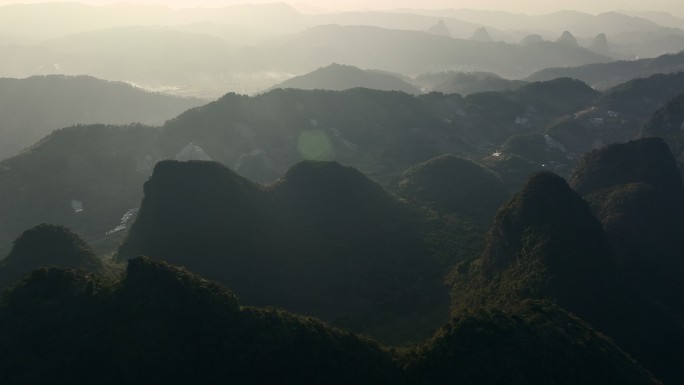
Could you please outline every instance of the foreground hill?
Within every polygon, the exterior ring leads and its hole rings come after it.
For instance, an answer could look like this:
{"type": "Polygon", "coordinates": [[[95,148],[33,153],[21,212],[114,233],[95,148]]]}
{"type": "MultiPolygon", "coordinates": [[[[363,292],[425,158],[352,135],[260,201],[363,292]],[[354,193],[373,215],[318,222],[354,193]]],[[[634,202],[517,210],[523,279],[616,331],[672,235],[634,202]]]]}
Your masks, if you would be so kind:
{"type": "Polygon", "coordinates": [[[15,284],[20,278],[41,267],[56,266],[81,269],[93,272],[103,272],[103,265],[87,243],[64,226],[42,224],[24,232],[17,240],[15,240],[12,250],[8,256],[0,262],[0,290],[15,284]]]}
{"type": "Polygon", "coordinates": [[[372,89],[390,91],[399,91],[411,94],[419,94],[420,92],[417,88],[404,80],[399,76],[379,71],[364,70],[348,65],[332,64],[326,67],[320,68],[310,73],[289,79],[270,88],[272,89],[281,88],[291,88],[312,90],[316,89],[335,90],[340,91],[352,88],[362,87],[372,89]]]}
{"type": "Polygon", "coordinates": [[[560,177],[550,173],[538,173],[533,176],[513,199],[503,206],[497,215],[488,236],[485,249],[479,258],[458,268],[456,284],[454,288],[454,299],[457,307],[472,307],[488,303],[500,306],[519,298],[548,298],[579,314],[594,311],[584,308],[602,288],[610,263],[608,246],[604,238],[600,223],[592,215],[588,206],[560,177]],[[577,276],[582,276],[582,281],[576,282],[577,276]]]}
{"type": "Polygon", "coordinates": [[[150,381],[177,384],[196,382],[213,383],[227,381],[238,384],[321,384],[395,384],[400,378],[400,373],[391,360],[376,344],[329,327],[318,321],[271,309],[243,308],[230,291],[215,283],[202,279],[179,268],[144,258],[129,261],[125,276],[120,281],[108,281],[100,277],[67,270],[40,269],[4,296],[0,310],[0,353],[4,358],[0,364],[0,381],[5,384],[50,382],[59,384],[95,382],[103,384],[136,384],[150,381]]]}
{"type": "Polygon", "coordinates": [[[670,100],[654,113],[649,121],[644,126],[640,136],[647,137],[655,136],[663,138],[670,148],[681,170],[684,170],[684,134],[682,131],[682,124],[684,121],[684,94],[679,94],[670,100]]]}
{"type": "MultiPolygon", "coordinates": [[[[676,313],[665,307],[643,286],[627,282],[617,265],[601,223],[593,216],[588,204],[559,177],[548,173],[533,175],[515,197],[501,208],[487,237],[484,250],[478,258],[458,265],[454,270],[451,277],[453,283],[452,300],[456,311],[476,307],[506,309],[525,299],[550,300],[587,321],[598,330],[611,338],[624,350],[666,383],[678,384],[683,376],[678,364],[683,359],[684,331],[676,313]]],[[[657,263],[646,262],[648,266],[656,267],[657,263]]]]}
{"type": "Polygon", "coordinates": [[[441,272],[421,237],[417,223],[420,218],[374,183],[354,169],[329,162],[305,162],[293,166],[281,180],[266,188],[244,179],[217,162],[159,162],[152,176],[145,184],[145,194],[139,213],[118,253],[119,260],[145,255],[174,263],[231,286],[245,302],[252,305],[285,307],[290,310],[319,317],[334,324],[383,338],[409,341],[429,335],[443,319],[448,303],[446,288],[442,284],[441,272]]]}
{"type": "Polygon", "coordinates": [[[681,219],[684,215],[684,188],[680,171],[666,144],[660,138],[649,138],[610,146],[587,154],[580,162],[570,180],[573,188],[589,202],[595,215],[600,219],[612,245],[620,269],[628,278],[631,285],[637,286],[675,313],[684,315],[684,299],[679,295],[684,289],[680,278],[684,271],[684,261],[681,256],[684,245],[680,235],[684,230],[681,219]]]}
{"type": "Polygon", "coordinates": [[[180,268],[146,258],[129,260],[125,275],[115,280],[68,270],[40,269],[4,295],[0,302],[0,353],[5,358],[0,363],[0,381],[7,384],[32,383],[74,384],[94,381],[101,384],[137,384],[151,381],[178,384],[193,382],[213,383],[227,381],[237,384],[401,384],[406,385],[460,383],[466,378],[471,385],[486,385],[495,380],[510,383],[522,382],[533,385],[553,383],[622,384],[656,384],[655,380],[609,341],[595,332],[585,323],[551,305],[528,303],[511,312],[474,312],[457,317],[440,330],[430,342],[399,357],[370,341],[328,326],[314,319],[298,316],[282,311],[241,306],[233,293],[216,283],[203,279],[180,268]]]}
{"type": "Polygon", "coordinates": [[[0,159],[6,158],[33,144],[54,130],[68,125],[93,123],[116,124],[138,123],[151,124],[160,124],[188,109],[203,104],[203,100],[198,99],[174,97],[148,92],[123,83],[105,81],[85,76],[72,77],[52,75],[50,76],[37,76],[24,79],[0,78],[0,119],[3,123],[0,127],[0,159]]]}
{"type": "Polygon", "coordinates": [[[428,385],[465,383],[472,384],[568,384],[660,384],[650,373],[635,365],[634,361],[617,347],[607,338],[594,331],[589,325],[558,307],[548,303],[527,301],[508,310],[476,310],[457,315],[436,333],[434,337],[423,346],[414,351],[406,369],[409,379],[416,383],[428,385]]]}

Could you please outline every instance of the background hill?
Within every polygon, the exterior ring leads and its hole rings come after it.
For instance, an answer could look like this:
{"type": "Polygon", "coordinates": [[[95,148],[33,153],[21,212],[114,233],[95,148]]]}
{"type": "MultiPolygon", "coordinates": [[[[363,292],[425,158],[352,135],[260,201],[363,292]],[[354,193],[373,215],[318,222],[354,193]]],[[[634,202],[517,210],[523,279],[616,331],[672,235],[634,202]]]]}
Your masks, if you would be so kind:
{"type": "Polygon", "coordinates": [[[414,82],[426,91],[430,91],[446,93],[457,93],[465,96],[473,93],[493,91],[507,91],[516,89],[525,84],[525,82],[513,80],[504,79],[497,75],[492,73],[480,72],[460,72],[449,71],[445,72],[425,74],[417,76],[414,82]]]}
{"type": "Polygon", "coordinates": [[[684,188],[680,171],[666,144],[660,138],[648,138],[621,144],[615,144],[587,154],[580,162],[571,179],[571,184],[590,204],[594,213],[601,221],[611,243],[621,270],[632,286],[640,286],[643,291],[674,313],[684,315],[684,303],[678,294],[682,290],[679,278],[684,271],[684,264],[679,256],[684,246],[679,236],[683,229],[680,218],[684,215],[684,188]]]}
{"type": "Polygon", "coordinates": [[[55,131],[36,145],[19,155],[0,162],[2,166],[0,181],[0,210],[3,214],[0,223],[0,254],[6,255],[13,239],[17,238],[24,230],[40,223],[57,223],[65,225],[93,244],[94,248],[99,251],[115,248],[120,241],[121,232],[107,233],[120,225],[121,218],[130,210],[138,207],[142,194],[140,187],[148,177],[156,160],[159,156],[155,149],[155,140],[158,133],[158,128],[137,125],[125,126],[92,125],[88,126],[75,126],[55,131]]]}
{"type": "MultiPolygon", "coordinates": [[[[8,245],[25,229],[42,222],[65,224],[89,241],[99,251],[112,250],[119,241],[120,231],[109,232],[119,228],[121,221],[137,208],[142,197],[141,185],[149,176],[155,163],[161,159],[197,160],[215,160],[260,183],[271,183],[291,166],[302,160],[334,160],[357,168],[364,174],[385,185],[394,184],[405,169],[443,154],[456,154],[478,160],[497,152],[510,136],[540,131],[559,116],[584,108],[598,97],[597,93],[579,81],[562,80],[530,85],[504,93],[481,93],[467,96],[435,94],[412,96],[404,93],[359,89],[336,92],[331,91],[277,90],[253,97],[228,94],[215,102],[187,111],[158,128],[138,125],[120,127],[99,125],[74,127],[58,130],[19,156],[0,162],[0,239],[0,247],[9,252],[8,245]],[[75,212],[74,204],[83,206],[81,211],[75,212]]],[[[523,159],[520,164],[507,163],[505,154],[490,163],[512,190],[516,189],[530,173],[542,166],[523,159]]]]}
{"type": "Polygon", "coordinates": [[[562,117],[545,129],[546,134],[563,145],[566,150],[575,154],[582,154],[601,147],[607,144],[625,142],[639,137],[645,124],[651,119],[653,112],[659,109],[669,100],[679,94],[684,84],[684,71],[670,74],[659,74],[644,78],[635,79],[619,85],[606,91],[595,101],[586,108],[571,115],[562,117]]]}
{"type": "Polygon", "coordinates": [[[530,81],[540,81],[554,79],[560,77],[569,77],[578,79],[598,89],[604,90],[630,80],[637,78],[646,77],[657,74],[665,74],[684,71],[684,53],[677,51],[656,57],[625,61],[616,61],[607,63],[591,64],[576,67],[570,66],[563,68],[548,68],[537,72],[524,79],[530,81]]]}
{"type": "Polygon", "coordinates": [[[468,220],[481,225],[488,225],[499,207],[509,198],[506,186],[497,174],[474,162],[451,155],[443,155],[408,169],[401,176],[398,183],[398,193],[403,196],[428,205],[437,211],[444,214],[452,214],[459,218],[468,220]]]}
{"type": "Polygon", "coordinates": [[[648,137],[654,136],[663,138],[670,148],[681,170],[684,170],[684,136],[681,131],[682,123],[684,120],[684,95],[681,94],[674,97],[666,103],[652,115],[651,119],[644,125],[641,136],[648,137]]]}
{"type": "MultiPolygon", "coordinates": [[[[684,341],[684,330],[673,308],[664,307],[647,286],[634,282],[621,273],[602,225],[593,215],[588,204],[559,177],[548,173],[533,175],[517,195],[500,209],[488,234],[482,254],[478,258],[458,264],[451,273],[452,289],[452,302],[456,312],[480,307],[506,309],[525,299],[550,300],[583,319],[611,338],[630,355],[667,383],[678,383],[681,373],[676,369],[684,341]],[[630,318],[630,324],[619,321],[630,318]]],[[[649,269],[657,269],[658,261],[645,262],[649,269]]]]}
{"type": "Polygon", "coordinates": [[[399,76],[379,71],[363,70],[352,66],[335,64],[332,64],[326,67],[320,68],[310,73],[289,79],[270,88],[272,89],[281,88],[291,88],[312,90],[314,89],[337,90],[339,91],[354,88],[362,87],[371,89],[391,91],[399,91],[411,94],[419,94],[420,92],[417,88],[404,80],[399,76]]]}
{"type": "Polygon", "coordinates": [[[158,125],[188,109],[206,103],[202,99],[174,97],[150,92],[119,82],[110,82],[86,76],[71,77],[55,75],[48,76],[36,76],[24,79],[0,78],[0,119],[3,123],[0,127],[0,160],[14,155],[33,144],[54,130],[70,125],[95,123],[114,124],[140,123],[158,125]]]}
{"type": "Polygon", "coordinates": [[[566,65],[577,65],[609,61],[609,59],[580,47],[570,47],[554,43],[545,42],[529,46],[522,46],[515,44],[484,42],[450,38],[417,31],[393,30],[369,26],[352,26],[325,25],[313,27],[297,34],[258,44],[254,48],[265,60],[259,68],[299,73],[334,62],[365,68],[376,68],[409,75],[448,70],[474,70],[492,72],[505,77],[517,77],[526,76],[538,70],[562,63],[566,65]]]}

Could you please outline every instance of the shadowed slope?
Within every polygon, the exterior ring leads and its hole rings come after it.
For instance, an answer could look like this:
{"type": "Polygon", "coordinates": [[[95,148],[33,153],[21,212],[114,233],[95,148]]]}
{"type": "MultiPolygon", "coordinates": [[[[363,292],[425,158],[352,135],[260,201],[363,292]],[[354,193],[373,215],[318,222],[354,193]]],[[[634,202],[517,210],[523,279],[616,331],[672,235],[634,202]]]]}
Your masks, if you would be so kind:
{"type": "Polygon", "coordinates": [[[399,373],[386,354],[373,343],[329,327],[318,321],[274,310],[241,308],[231,292],[216,283],[202,279],[179,268],[145,258],[130,260],[125,277],[119,282],[110,282],[75,272],[55,269],[40,269],[5,296],[0,304],[0,353],[4,358],[0,364],[0,382],[5,383],[56,383],[142,384],[151,382],[168,384],[229,382],[236,384],[393,384],[399,382],[399,373]]]}
{"type": "Polygon", "coordinates": [[[527,301],[506,311],[499,310],[466,312],[458,315],[438,331],[432,339],[416,351],[407,367],[409,378],[422,385],[443,384],[504,384],[517,385],[550,384],[615,384],[660,384],[652,375],[640,367],[607,338],[594,331],[589,325],[554,305],[541,302],[527,301]]]}
{"type": "Polygon", "coordinates": [[[118,254],[120,259],[146,255],[176,263],[220,281],[235,290],[248,304],[281,306],[291,310],[317,316],[341,326],[371,334],[384,340],[413,340],[430,334],[443,319],[448,300],[439,269],[421,238],[417,225],[418,217],[355,169],[332,162],[303,162],[292,167],[283,178],[267,189],[252,183],[215,162],[160,162],[145,187],[145,195],[138,216],[118,254]]]}
{"type": "Polygon", "coordinates": [[[15,242],[9,255],[0,262],[0,289],[6,288],[28,273],[40,267],[56,266],[81,269],[88,271],[98,271],[102,270],[101,262],[90,248],[80,237],[63,226],[42,224],[24,232],[15,242]]]}

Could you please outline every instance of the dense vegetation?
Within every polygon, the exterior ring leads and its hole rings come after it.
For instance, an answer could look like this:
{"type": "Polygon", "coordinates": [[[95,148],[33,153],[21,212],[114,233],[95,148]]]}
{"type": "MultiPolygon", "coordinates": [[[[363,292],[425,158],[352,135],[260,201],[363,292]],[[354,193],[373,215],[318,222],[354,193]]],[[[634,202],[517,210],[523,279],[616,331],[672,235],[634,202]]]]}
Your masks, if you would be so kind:
{"type": "Polygon", "coordinates": [[[282,179],[266,188],[242,178],[217,162],[159,162],[145,188],[145,195],[137,218],[119,249],[117,258],[124,260],[141,255],[162,259],[220,281],[234,290],[247,304],[279,306],[294,311],[315,316],[359,332],[369,333],[384,340],[411,341],[427,336],[444,318],[448,302],[439,267],[421,236],[418,216],[356,170],[329,162],[303,162],[292,167],[282,179]]]}
{"type": "MultiPolygon", "coordinates": [[[[137,208],[142,197],[140,186],[149,176],[155,163],[161,159],[213,159],[260,183],[268,183],[285,174],[289,167],[304,159],[333,160],[355,167],[384,185],[391,185],[405,169],[440,155],[452,153],[478,160],[496,151],[510,136],[542,130],[559,115],[567,114],[595,100],[598,94],[585,85],[568,79],[532,85],[504,93],[484,93],[467,96],[431,94],[416,97],[397,92],[354,89],[341,92],[325,91],[277,90],[254,97],[229,94],[210,104],[187,111],[159,128],[137,125],[120,127],[98,125],[69,127],[56,131],[20,155],[0,162],[0,251],[0,255],[9,253],[9,243],[24,230],[42,222],[65,224],[89,241],[96,250],[104,252],[115,249],[122,233],[107,235],[128,211],[137,208]],[[76,214],[71,207],[71,201],[83,202],[83,210],[76,214]]],[[[509,162],[506,155],[488,163],[513,190],[522,184],[531,171],[541,166],[530,161],[509,162]]]]}
{"type": "Polygon", "coordinates": [[[242,307],[233,293],[216,283],[203,279],[180,268],[146,258],[129,260],[125,275],[115,280],[70,270],[40,269],[3,295],[0,305],[0,380],[4,384],[46,383],[63,384],[94,382],[101,384],[140,384],[154,382],[181,384],[189,382],[251,384],[423,384],[464,383],[483,385],[496,382],[537,385],[552,383],[655,384],[655,380],[604,337],[593,331],[590,326],[552,305],[528,303],[511,312],[474,312],[456,317],[423,346],[408,350],[384,350],[373,342],[330,327],[318,321],[278,310],[242,307]]]}
{"type": "Polygon", "coordinates": [[[660,384],[650,373],[634,365],[634,361],[616,347],[610,340],[596,332],[586,323],[551,303],[525,301],[506,310],[474,310],[459,314],[437,332],[432,339],[409,355],[406,372],[413,383],[424,385],[439,384],[568,384],[660,384]]]}
{"type": "Polygon", "coordinates": [[[679,278],[684,271],[680,256],[682,250],[678,236],[683,194],[682,181],[668,148],[659,139],[649,139],[609,147],[588,155],[582,160],[572,180],[574,186],[590,200],[591,207],[558,176],[543,173],[533,176],[513,199],[501,208],[487,237],[483,252],[478,258],[457,265],[451,275],[453,308],[456,313],[479,307],[506,309],[526,299],[550,300],[579,316],[610,337],[623,349],[667,383],[679,383],[683,377],[678,364],[683,359],[684,331],[681,322],[681,291],[679,278]]]}
{"type": "Polygon", "coordinates": [[[273,309],[244,308],[230,291],[215,283],[198,277],[182,269],[145,258],[129,261],[125,276],[116,281],[68,270],[40,269],[3,296],[0,307],[0,381],[4,384],[83,384],[93,382],[100,384],[143,384],[151,382],[173,384],[201,383],[270,384],[396,384],[400,379],[399,372],[388,355],[374,343],[331,328],[316,320],[297,316],[273,309]]]}
{"type": "Polygon", "coordinates": [[[103,272],[102,262],[95,254],[87,243],[64,226],[42,224],[26,231],[14,241],[12,250],[7,257],[0,261],[0,290],[12,285],[21,278],[39,267],[58,266],[82,269],[93,272],[103,272]]]}

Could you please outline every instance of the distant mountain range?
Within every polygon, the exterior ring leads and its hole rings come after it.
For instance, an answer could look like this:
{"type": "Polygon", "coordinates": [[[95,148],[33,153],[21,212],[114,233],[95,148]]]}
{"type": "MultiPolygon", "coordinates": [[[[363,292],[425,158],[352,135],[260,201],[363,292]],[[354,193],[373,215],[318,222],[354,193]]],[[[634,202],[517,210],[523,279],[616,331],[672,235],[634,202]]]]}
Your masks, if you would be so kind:
{"type": "Polygon", "coordinates": [[[607,89],[629,80],[651,76],[657,74],[666,74],[684,71],[684,53],[672,53],[653,58],[625,61],[617,61],[608,63],[596,64],[592,64],[576,67],[571,66],[563,68],[548,68],[531,75],[525,80],[532,81],[541,81],[553,79],[560,77],[569,77],[581,80],[586,83],[598,89],[607,89]]]}
{"type": "Polygon", "coordinates": [[[482,42],[452,38],[416,31],[384,29],[370,26],[351,26],[325,25],[311,28],[300,33],[256,45],[253,49],[261,53],[262,61],[255,64],[257,68],[298,73],[331,63],[349,64],[362,68],[375,68],[409,75],[446,70],[473,70],[493,72],[506,77],[517,77],[526,76],[539,69],[551,67],[555,63],[569,65],[576,65],[609,61],[610,59],[580,47],[571,47],[549,42],[543,42],[530,46],[497,42],[482,42]]]}

